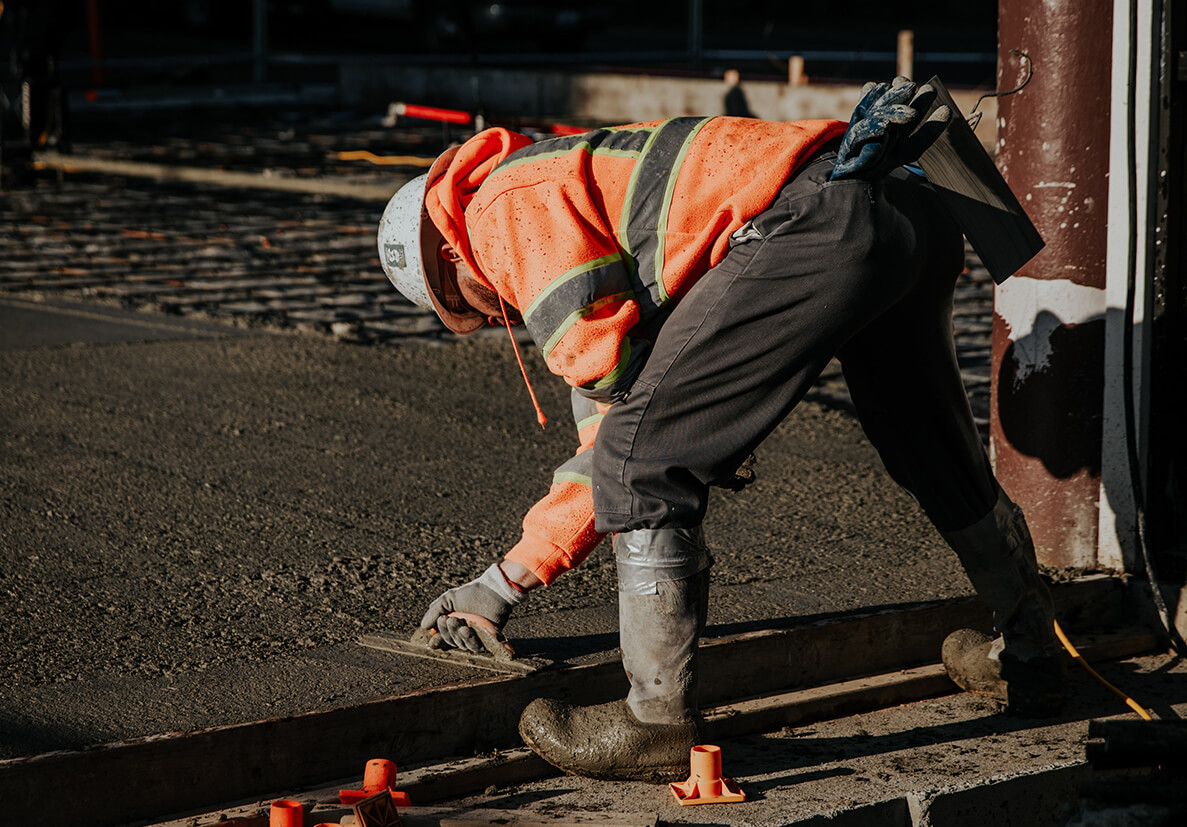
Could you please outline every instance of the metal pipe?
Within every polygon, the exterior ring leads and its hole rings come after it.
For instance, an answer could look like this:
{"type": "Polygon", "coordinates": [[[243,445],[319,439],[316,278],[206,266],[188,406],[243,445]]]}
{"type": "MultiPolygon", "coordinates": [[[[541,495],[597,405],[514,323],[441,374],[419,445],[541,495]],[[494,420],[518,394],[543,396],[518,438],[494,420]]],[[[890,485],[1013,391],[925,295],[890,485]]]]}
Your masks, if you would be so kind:
{"type": "Polygon", "coordinates": [[[1103,374],[1106,320],[1106,235],[1109,195],[1109,121],[1100,114],[1110,110],[1109,56],[1112,50],[1112,0],[999,0],[999,89],[1014,88],[1028,68],[1011,50],[1023,52],[1033,64],[1033,80],[1022,90],[999,100],[997,163],[1047,244],[1043,251],[997,290],[994,317],[990,439],[997,475],[1013,499],[1026,509],[1040,561],[1054,566],[1097,568],[1102,432],[1103,374]]]}

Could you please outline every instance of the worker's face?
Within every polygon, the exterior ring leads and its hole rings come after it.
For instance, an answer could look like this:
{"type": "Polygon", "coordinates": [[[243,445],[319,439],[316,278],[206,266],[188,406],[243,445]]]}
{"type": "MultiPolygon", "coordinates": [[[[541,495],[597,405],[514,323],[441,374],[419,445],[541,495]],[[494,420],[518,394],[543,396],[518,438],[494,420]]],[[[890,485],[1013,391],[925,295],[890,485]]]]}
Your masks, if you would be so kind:
{"type": "MultiPolygon", "coordinates": [[[[448,244],[442,243],[440,250],[441,265],[445,281],[456,288],[458,294],[468,307],[486,316],[490,325],[503,325],[503,311],[497,294],[471,272],[465,263],[448,244]]],[[[518,324],[523,321],[514,307],[507,305],[508,320],[513,324],[518,324]]]]}

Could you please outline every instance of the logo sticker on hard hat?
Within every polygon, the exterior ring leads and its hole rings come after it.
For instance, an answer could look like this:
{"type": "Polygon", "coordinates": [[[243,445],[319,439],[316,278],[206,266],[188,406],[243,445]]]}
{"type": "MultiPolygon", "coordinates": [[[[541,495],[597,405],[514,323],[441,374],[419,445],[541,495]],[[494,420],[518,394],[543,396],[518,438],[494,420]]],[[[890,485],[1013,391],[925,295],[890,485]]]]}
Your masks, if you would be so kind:
{"type": "Polygon", "coordinates": [[[386,243],[384,246],[387,266],[405,270],[406,266],[405,247],[403,244],[391,243],[386,243]]]}

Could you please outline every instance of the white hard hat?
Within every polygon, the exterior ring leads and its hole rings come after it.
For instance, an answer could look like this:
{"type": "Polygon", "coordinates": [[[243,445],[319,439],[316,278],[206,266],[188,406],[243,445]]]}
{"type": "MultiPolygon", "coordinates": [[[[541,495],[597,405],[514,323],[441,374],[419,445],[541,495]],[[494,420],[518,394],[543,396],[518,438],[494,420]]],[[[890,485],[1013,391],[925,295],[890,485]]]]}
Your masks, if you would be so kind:
{"type": "Polygon", "coordinates": [[[378,251],[382,267],[390,282],[407,298],[420,307],[433,310],[452,331],[463,334],[472,332],[485,325],[485,317],[476,311],[458,313],[446,306],[437,250],[441,235],[426,214],[424,200],[428,185],[442,174],[457,151],[456,147],[448,150],[439,157],[427,173],[413,179],[398,190],[389,201],[381,219],[377,236],[378,251]]]}

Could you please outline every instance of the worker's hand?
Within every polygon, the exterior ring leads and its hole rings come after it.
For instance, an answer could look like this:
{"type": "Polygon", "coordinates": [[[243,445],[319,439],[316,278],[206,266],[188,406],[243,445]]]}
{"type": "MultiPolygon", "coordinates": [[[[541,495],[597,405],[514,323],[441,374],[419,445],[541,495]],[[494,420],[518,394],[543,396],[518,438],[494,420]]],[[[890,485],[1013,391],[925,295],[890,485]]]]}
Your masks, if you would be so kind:
{"type": "Polygon", "coordinates": [[[486,648],[471,624],[483,625],[487,630],[497,635],[514,609],[525,597],[525,593],[521,591],[506,578],[498,565],[494,563],[479,578],[445,592],[430,605],[420,624],[423,629],[437,629],[431,645],[465,649],[477,653],[486,653],[486,648]]]}
{"type": "Polygon", "coordinates": [[[929,116],[928,111],[935,99],[936,91],[929,85],[918,86],[901,75],[891,83],[866,84],[842,141],[830,180],[839,180],[855,178],[872,179],[884,176],[899,166],[916,161],[944,130],[952,115],[948,106],[940,106],[929,116]]]}

